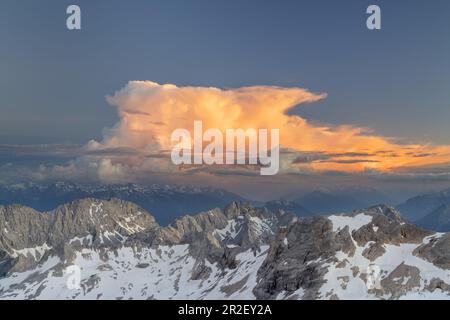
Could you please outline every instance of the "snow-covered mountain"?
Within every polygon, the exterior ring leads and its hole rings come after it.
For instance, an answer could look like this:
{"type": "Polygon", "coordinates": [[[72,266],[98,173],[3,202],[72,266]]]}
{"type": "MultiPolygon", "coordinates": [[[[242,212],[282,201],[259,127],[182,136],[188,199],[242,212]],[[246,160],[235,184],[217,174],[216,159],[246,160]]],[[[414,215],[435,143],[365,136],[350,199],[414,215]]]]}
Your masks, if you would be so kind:
{"type": "Polygon", "coordinates": [[[162,185],[157,184],[147,185],[130,184],[120,185],[82,185],[64,182],[48,184],[39,184],[29,183],[10,186],[0,186],[0,205],[15,204],[22,204],[40,211],[49,211],[65,203],[89,197],[99,199],[107,200],[114,198],[130,201],[139,205],[153,214],[158,223],[165,225],[171,222],[177,217],[187,214],[193,214],[217,207],[222,208],[233,201],[246,201],[242,197],[221,189],[192,187],[188,186],[162,185]]]}
{"type": "Polygon", "coordinates": [[[345,215],[301,218],[279,211],[274,213],[266,209],[233,202],[223,210],[215,209],[192,216],[183,216],[167,227],[160,227],[148,212],[132,203],[116,199],[108,201],[88,198],[60,206],[52,212],[43,213],[18,205],[0,207],[0,299],[353,299],[450,298],[450,234],[428,232],[408,223],[392,207],[378,206],[345,215]]]}

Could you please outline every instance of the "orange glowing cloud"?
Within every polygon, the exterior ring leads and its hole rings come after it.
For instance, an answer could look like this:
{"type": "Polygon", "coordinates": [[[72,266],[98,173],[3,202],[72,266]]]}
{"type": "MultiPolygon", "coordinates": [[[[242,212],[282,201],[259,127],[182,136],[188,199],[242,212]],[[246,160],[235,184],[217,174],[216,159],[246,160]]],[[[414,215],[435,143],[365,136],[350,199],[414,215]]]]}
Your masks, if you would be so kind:
{"type": "MultiPolygon", "coordinates": [[[[301,88],[286,88],[267,86],[256,86],[225,90],[212,87],[181,87],[171,84],[162,85],[148,81],[131,81],[123,88],[107,98],[109,103],[117,108],[120,120],[115,127],[109,130],[102,142],[90,141],[88,148],[92,149],[113,148],[128,148],[151,154],[168,150],[172,147],[171,134],[177,128],[192,129],[194,120],[202,120],[204,129],[217,128],[221,130],[241,128],[268,129],[280,129],[280,145],[290,151],[291,157],[285,158],[283,168],[287,170],[306,168],[313,170],[361,171],[370,169],[385,172],[401,167],[412,167],[450,162],[450,147],[413,144],[399,144],[388,138],[377,135],[367,129],[347,125],[343,126],[316,126],[297,115],[288,115],[287,112],[299,104],[315,102],[325,98],[327,94],[316,94],[301,88]],[[299,158],[299,154],[316,154],[311,158],[299,158]]],[[[127,159],[131,164],[150,168],[154,165],[161,167],[163,160],[156,157],[141,159],[127,159]]]]}

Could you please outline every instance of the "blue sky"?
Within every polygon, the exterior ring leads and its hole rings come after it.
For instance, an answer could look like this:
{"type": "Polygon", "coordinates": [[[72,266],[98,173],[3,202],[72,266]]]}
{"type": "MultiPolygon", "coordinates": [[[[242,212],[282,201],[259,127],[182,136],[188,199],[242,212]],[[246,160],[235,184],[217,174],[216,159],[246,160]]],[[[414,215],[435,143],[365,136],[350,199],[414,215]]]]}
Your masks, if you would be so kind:
{"type": "MultiPolygon", "coordinates": [[[[397,142],[445,145],[450,144],[450,2],[446,0],[423,1],[301,0],[247,0],[129,1],[1,0],[0,6],[0,182],[9,181],[19,175],[45,178],[46,167],[40,172],[39,165],[63,165],[71,158],[76,160],[64,169],[81,166],[77,157],[82,153],[78,148],[93,139],[101,142],[107,128],[113,128],[119,120],[116,110],[107,103],[106,96],[111,95],[132,80],[148,80],[185,86],[219,87],[224,89],[260,85],[306,88],[315,93],[328,93],[327,98],[314,103],[303,104],[291,111],[315,126],[348,124],[360,128],[371,128],[376,135],[395,138],[397,142]],[[68,31],[65,24],[67,7],[70,3],[80,5],[82,12],[82,31],[68,31]],[[369,31],[366,27],[366,7],[371,4],[380,5],[382,12],[382,31],[369,31]],[[54,146],[20,148],[16,145],[58,144],[54,146]]],[[[311,180],[316,185],[335,183],[362,184],[379,186],[388,183],[391,188],[404,189],[417,184],[425,188],[449,186],[450,169],[447,165],[433,170],[433,176],[414,175],[414,184],[403,176],[361,177],[335,174],[290,180],[291,185],[283,189],[286,182],[280,178],[278,186],[283,193],[293,185],[305,187],[311,180]]],[[[247,190],[253,182],[245,184],[243,176],[237,181],[247,190]]],[[[274,178],[266,191],[273,189],[276,183],[274,178]]],[[[226,183],[225,178],[219,177],[214,182],[226,183]]],[[[228,183],[231,190],[236,184],[236,179],[228,183]]]]}
{"type": "Polygon", "coordinates": [[[0,120],[0,144],[81,143],[100,136],[103,128],[112,126],[116,121],[115,111],[107,105],[104,97],[122,87],[127,81],[138,79],[183,85],[215,86],[224,88],[251,85],[301,86],[317,92],[328,92],[326,101],[302,107],[297,111],[310,120],[335,124],[353,124],[372,128],[381,134],[411,141],[430,141],[449,144],[450,86],[450,2],[443,0],[427,1],[364,1],[358,0],[336,1],[199,1],[50,1],[5,1],[0,3],[1,41],[0,105],[3,115],[0,120]],[[73,2],[82,7],[82,32],[70,32],[65,29],[65,8],[73,2]],[[370,31],[365,28],[365,8],[372,3],[380,5],[382,12],[382,31],[370,31]]]}

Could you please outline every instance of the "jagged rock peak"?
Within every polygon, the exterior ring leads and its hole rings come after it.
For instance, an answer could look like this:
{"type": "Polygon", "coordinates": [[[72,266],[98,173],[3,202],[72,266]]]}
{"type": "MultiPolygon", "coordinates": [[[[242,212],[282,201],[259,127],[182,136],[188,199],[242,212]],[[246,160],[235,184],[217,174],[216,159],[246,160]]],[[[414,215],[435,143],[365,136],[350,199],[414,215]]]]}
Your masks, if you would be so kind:
{"type": "Polygon", "coordinates": [[[13,258],[21,256],[27,258],[31,255],[37,260],[35,252],[61,247],[69,243],[74,244],[95,246],[116,245],[123,242],[131,236],[141,233],[150,233],[159,227],[154,218],[147,212],[133,203],[116,199],[112,199],[107,201],[88,198],[74,201],[61,206],[50,212],[41,213],[27,207],[18,205],[0,206],[0,253],[13,258]]]}
{"type": "Polygon", "coordinates": [[[246,204],[233,202],[223,210],[214,209],[192,216],[181,217],[167,227],[159,227],[150,215],[135,205],[119,200],[103,201],[92,199],[83,199],[60,207],[51,213],[40,213],[22,206],[0,207],[0,299],[20,298],[111,299],[212,299],[345,299],[446,298],[450,292],[450,266],[449,235],[428,232],[402,220],[398,212],[387,206],[381,205],[347,214],[294,219],[288,214],[275,213],[263,208],[253,208],[246,204]],[[78,265],[82,270],[81,289],[73,291],[66,288],[65,267],[78,265]]]}
{"type": "Polygon", "coordinates": [[[402,216],[399,211],[394,208],[391,206],[384,204],[378,204],[380,205],[373,206],[366,209],[360,210],[356,212],[360,213],[363,212],[370,215],[373,214],[380,214],[385,216],[391,220],[401,223],[406,221],[402,216]]]}

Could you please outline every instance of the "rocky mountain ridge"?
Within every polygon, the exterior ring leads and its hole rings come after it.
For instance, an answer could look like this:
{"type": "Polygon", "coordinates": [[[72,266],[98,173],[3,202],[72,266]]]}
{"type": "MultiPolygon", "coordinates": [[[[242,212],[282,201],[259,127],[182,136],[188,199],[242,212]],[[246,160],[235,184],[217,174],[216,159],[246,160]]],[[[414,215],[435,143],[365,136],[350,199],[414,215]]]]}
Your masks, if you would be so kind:
{"type": "Polygon", "coordinates": [[[222,208],[233,201],[245,201],[245,199],[233,193],[220,189],[205,187],[184,186],[155,184],[147,185],[141,185],[132,183],[112,185],[86,185],[64,182],[58,182],[47,184],[41,184],[27,183],[8,186],[0,186],[0,205],[19,204],[25,205],[40,211],[48,211],[66,203],[85,198],[94,198],[104,200],[109,200],[115,198],[132,202],[151,212],[159,224],[165,225],[171,222],[177,217],[187,214],[195,214],[216,207],[222,208]]]}
{"type": "Polygon", "coordinates": [[[133,203],[115,199],[107,201],[89,198],[64,205],[49,213],[41,213],[22,206],[0,206],[0,299],[268,299],[351,299],[450,298],[450,235],[423,230],[409,223],[394,209],[387,206],[377,206],[344,215],[302,218],[281,211],[272,212],[265,208],[254,208],[249,205],[233,202],[224,209],[213,209],[194,216],[183,216],[168,226],[160,227],[149,213],[133,203]],[[79,287],[69,288],[67,271],[72,265],[79,269],[79,287]]]}

